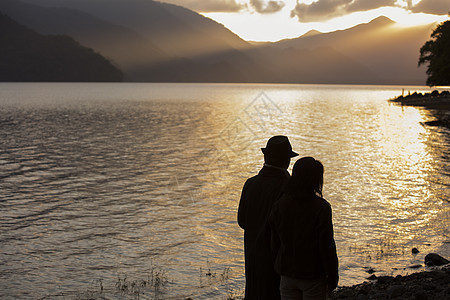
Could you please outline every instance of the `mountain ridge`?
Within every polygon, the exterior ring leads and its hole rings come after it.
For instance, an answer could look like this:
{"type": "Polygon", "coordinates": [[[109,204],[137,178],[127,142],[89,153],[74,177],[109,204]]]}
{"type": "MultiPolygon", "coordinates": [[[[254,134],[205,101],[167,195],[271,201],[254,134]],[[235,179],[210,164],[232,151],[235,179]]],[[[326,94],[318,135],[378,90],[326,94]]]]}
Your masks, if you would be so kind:
{"type": "Polygon", "coordinates": [[[4,14],[0,13],[0,64],[0,81],[77,81],[84,82],[122,81],[123,75],[121,71],[116,68],[106,59],[91,49],[84,47],[70,37],[61,35],[53,35],[47,36],[39,34],[33,30],[23,26],[4,14]]]}
{"type": "Polygon", "coordinates": [[[118,64],[126,75],[126,80],[137,81],[200,82],[323,83],[406,84],[424,84],[426,76],[424,68],[416,68],[419,48],[429,37],[431,25],[408,29],[396,29],[396,23],[386,17],[379,17],[369,22],[346,29],[325,33],[312,30],[301,36],[276,42],[260,43],[244,41],[221,24],[180,6],[147,0],[67,0],[63,1],[49,0],[1,0],[0,10],[8,3],[21,3],[29,8],[33,5],[35,22],[31,27],[52,33],[72,35],[77,40],[101,53],[118,64]],[[71,18],[79,22],[66,22],[71,18]],[[324,56],[321,60],[316,53],[324,56]]]}
{"type": "Polygon", "coordinates": [[[312,49],[325,46],[331,46],[336,50],[345,54],[368,67],[382,80],[376,83],[383,84],[424,84],[426,80],[425,67],[418,68],[417,63],[419,56],[419,49],[429,37],[435,24],[433,23],[411,27],[401,27],[395,22],[386,17],[378,17],[370,22],[358,25],[348,29],[308,36],[301,36],[297,38],[279,41],[270,45],[271,46],[281,48],[293,47],[299,49],[312,49]]]}

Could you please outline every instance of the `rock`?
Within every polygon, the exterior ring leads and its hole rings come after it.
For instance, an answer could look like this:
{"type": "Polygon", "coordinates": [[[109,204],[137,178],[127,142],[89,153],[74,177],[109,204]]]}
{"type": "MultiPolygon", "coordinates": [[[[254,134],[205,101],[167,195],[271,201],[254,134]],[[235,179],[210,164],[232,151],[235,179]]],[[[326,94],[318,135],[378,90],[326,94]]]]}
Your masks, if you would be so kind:
{"type": "Polygon", "coordinates": [[[376,272],[373,268],[370,268],[365,271],[369,274],[372,274],[376,272]]]}
{"type": "Polygon", "coordinates": [[[341,290],[339,294],[339,298],[347,298],[354,297],[355,292],[353,290],[349,289],[343,289],[345,290],[341,290]]]}
{"type": "Polygon", "coordinates": [[[450,261],[435,253],[430,253],[425,256],[425,264],[428,266],[441,266],[450,263],[450,261]]]}
{"type": "Polygon", "coordinates": [[[362,294],[358,294],[357,298],[355,299],[360,300],[368,300],[368,297],[366,295],[362,294]]]}
{"type": "Polygon", "coordinates": [[[376,280],[377,278],[378,277],[374,274],[372,274],[372,275],[367,278],[367,279],[372,280],[376,280]]]}
{"type": "Polygon", "coordinates": [[[415,300],[428,300],[428,297],[426,293],[422,291],[423,292],[419,292],[415,294],[415,300]]]}
{"type": "Polygon", "coordinates": [[[420,252],[415,246],[414,248],[412,248],[411,252],[413,253],[411,254],[416,254],[420,252]]]}
{"type": "Polygon", "coordinates": [[[391,298],[395,298],[401,296],[405,291],[405,287],[401,285],[394,285],[388,289],[388,293],[390,297],[391,298]]]}
{"type": "Polygon", "coordinates": [[[393,283],[395,279],[393,277],[389,276],[381,276],[376,278],[378,281],[378,283],[385,284],[393,283]]]}
{"type": "Polygon", "coordinates": [[[422,265],[420,264],[414,264],[416,265],[411,265],[407,267],[411,269],[416,269],[422,267],[422,265]]]}
{"type": "Polygon", "coordinates": [[[431,291],[436,289],[436,288],[433,284],[427,283],[426,283],[422,285],[422,288],[427,291],[431,291]]]}

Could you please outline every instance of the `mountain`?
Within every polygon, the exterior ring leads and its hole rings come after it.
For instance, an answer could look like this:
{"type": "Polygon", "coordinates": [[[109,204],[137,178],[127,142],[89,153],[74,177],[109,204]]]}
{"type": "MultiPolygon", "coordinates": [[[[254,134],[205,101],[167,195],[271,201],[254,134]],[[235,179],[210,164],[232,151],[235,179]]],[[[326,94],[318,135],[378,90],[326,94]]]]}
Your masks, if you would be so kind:
{"type": "Polygon", "coordinates": [[[279,49],[293,48],[300,49],[314,49],[320,47],[330,47],[364,65],[374,73],[379,79],[373,83],[382,84],[424,84],[426,80],[425,67],[418,68],[417,63],[419,55],[419,49],[429,38],[435,24],[430,24],[412,27],[402,27],[386,17],[379,17],[366,24],[361,24],[349,29],[326,33],[317,33],[313,35],[306,35],[293,39],[283,40],[270,45],[279,49]]]}
{"type": "Polygon", "coordinates": [[[107,22],[87,13],[71,9],[55,7],[56,8],[41,7],[36,5],[13,0],[2,0],[0,3],[0,10],[7,14],[19,22],[43,34],[64,35],[68,35],[74,38],[82,44],[86,46],[94,49],[117,64],[127,75],[128,80],[133,79],[133,74],[137,68],[142,68],[142,66],[150,66],[174,59],[162,51],[148,39],[125,27],[107,22]]]}
{"type": "Polygon", "coordinates": [[[151,40],[163,50],[173,56],[191,58],[204,55],[208,55],[230,49],[240,50],[249,47],[248,43],[220,24],[195,12],[179,6],[148,0],[35,0],[26,0],[24,1],[37,5],[49,7],[61,7],[74,9],[94,15],[103,20],[129,28],[151,40]]]}
{"type": "Polygon", "coordinates": [[[89,49],[82,46],[70,37],[66,36],[44,36],[16,22],[9,17],[0,13],[0,81],[113,81],[121,81],[123,76],[122,72],[116,68],[105,58],[89,49]]]}
{"type": "Polygon", "coordinates": [[[125,81],[196,82],[327,83],[382,84],[424,84],[426,78],[425,67],[417,68],[419,49],[429,37],[434,25],[427,25],[412,27],[401,27],[386,17],[381,17],[349,29],[326,33],[313,30],[297,38],[271,43],[260,43],[244,41],[221,24],[180,6],[147,0],[0,0],[0,10],[27,26],[43,34],[63,34],[72,36],[82,44],[95,50],[114,62],[125,74],[125,81]]]}
{"type": "Polygon", "coordinates": [[[74,1],[70,0],[53,2],[52,1],[36,0],[32,3],[42,3],[45,7],[17,0],[1,0],[0,9],[22,23],[44,34],[64,34],[72,36],[83,44],[96,50],[116,63],[124,72],[128,81],[178,81],[245,82],[252,78],[259,78],[262,73],[248,56],[228,44],[238,47],[247,47],[248,43],[242,40],[218,23],[192,12],[186,14],[186,9],[179,9],[172,5],[166,5],[168,9],[162,8],[158,2],[138,0],[122,0],[74,1]],[[119,23],[135,27],[139,30],[110,22],[105,19],[115,20],[119,23]],[[180,18],[187,20],[195,19],[192,15],[199,15],[195,22],[187,23],[180,18]],[[249,73],[241,67],[248,65],[249,73]],[[169,39],[175,35],[179,35],[177,39],[169,39]],[[197,30],[193,27],[199,27],[203,30],[197,30]],[[167,52],[161,48],[168,48],[167,52]],[[183,17],[174,17],[175,14],[183,17]],[[199,50],[194,55],[195,49],[199,50]],[[191,35],[186,31],[192,31],[191,35]]]}
{"type": "Polygon", "coordinates": [[[271,82],[284,83],[305,83],[336,84],[370,84],[374,82],[380,81],[380,78],[364,65],[341,53],[330,47],[321,47],[313,49],[297,49],[293,47],[278,49],[274,50],[268,49],[261,51],[257,55],[260,61],[265,61],[265,66],[272,71],[271,82]]]}
{"type": "Polygon", "coordinates": [[[321,32],[316,30],[311,30],[309,31],[301,36],[301,37],[305,38],[303,37],[314,36],[320,34],[321,34],[321,32]]]}
{"type": "MultiPolygon", "coordinates": [[[[222,81],[225,73],[229,75],[225,82],[242,81],[246,82],[257,81],[270,81],[269,70],[265,70],[263,66],[244,53],[251,45],[219,23],[181,6],[148,0],[23,0],[34,4],[49,7],[69,8],[94,15],[101,19],[130,29],[150,40],[171,57],[153,71],[141,69],[143,76],[133,76],[140,80],[146,80],[156,72],[162,74],[159,70],[165,70],[166,76],[157,78],[161,81],[171,81],[174,77],[184,81],[197,81],[201,79],[196,77],[205,78],[209,81],[222,81]],[[179,59],[189,59],[191,65],[196,69],[189,72],[185,72],[187,62],[179,59]],[[176,67],[175,62],[186,62],[176,67]],[[207,74],[198,74],[202,71],[208,70],[207,74]],[[167,70],[173,70],[174,74],[169,74],[167,70]],[[186,75],[181,79],[181,74],[186,75]],[[165,62],[169,62],[168,66],[165,62]]],[[[132,48],[139,48],[138,44],[132,48]]]]}

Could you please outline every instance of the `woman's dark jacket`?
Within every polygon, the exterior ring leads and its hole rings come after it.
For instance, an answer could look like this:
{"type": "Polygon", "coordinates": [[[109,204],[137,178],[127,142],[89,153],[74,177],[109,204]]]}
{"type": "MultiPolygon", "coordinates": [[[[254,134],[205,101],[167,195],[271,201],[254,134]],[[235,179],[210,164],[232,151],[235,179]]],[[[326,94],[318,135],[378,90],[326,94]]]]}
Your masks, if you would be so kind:
{"type": "Polygon", "coordinates": [[[337,286],[338,278],[338,260],[333,233],[332,214],[331,205],[323,198],[313,195],[307,197],[294,196],[290,193],[285,193],[273,206],[269,221],[272,232],[272,250],[275,260],[275,269],[278,274],[301,279],[317,279],[327,277],[328,289],[333,289],[337,286]]]}
{"type": "Polygon", "coordinates": [[[245,300],[260,299],[267,299],[274,300],[280,298],[279,291],[279,275],[274,271],[270,242],[270,228],[268,224],[268,219],[273,203],[278,200],[282,193],[282,191],[290,176],[287,171],[272,167],[264,166],[257,175],[247,180],[243,188],[239,205],[238,214],[238,224],[244,231],[245,274],[246,277],[245,300]]]}

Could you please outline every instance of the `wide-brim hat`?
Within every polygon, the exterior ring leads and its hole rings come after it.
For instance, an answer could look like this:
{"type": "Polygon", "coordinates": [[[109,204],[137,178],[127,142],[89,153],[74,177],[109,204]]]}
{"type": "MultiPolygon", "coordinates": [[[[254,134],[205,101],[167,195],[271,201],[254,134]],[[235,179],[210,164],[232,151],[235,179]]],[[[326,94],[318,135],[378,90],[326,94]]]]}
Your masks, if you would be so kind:
{"type": "Polygon", "coordinates": [[[287,136],[279,135],[278,136],[274,136],[269,139],[265,148],[261,148],[262,152],[266,155],[268,155],[278,157],[294,157],[300,155],[297,153],[292,151],[292,147],[287,136]]]}

